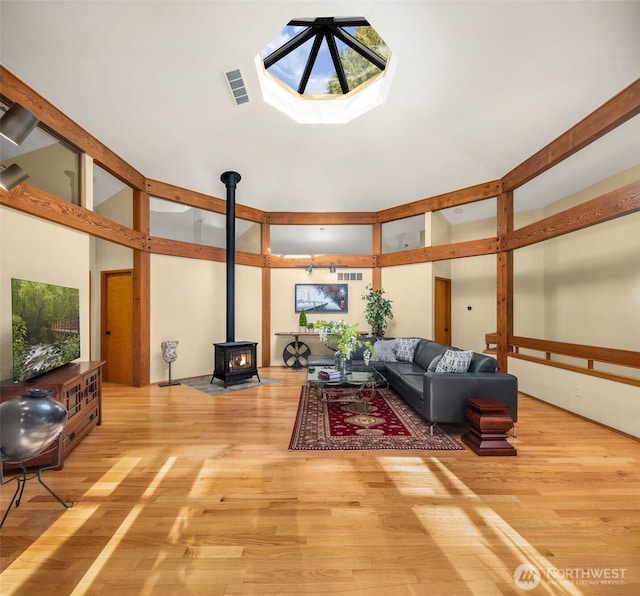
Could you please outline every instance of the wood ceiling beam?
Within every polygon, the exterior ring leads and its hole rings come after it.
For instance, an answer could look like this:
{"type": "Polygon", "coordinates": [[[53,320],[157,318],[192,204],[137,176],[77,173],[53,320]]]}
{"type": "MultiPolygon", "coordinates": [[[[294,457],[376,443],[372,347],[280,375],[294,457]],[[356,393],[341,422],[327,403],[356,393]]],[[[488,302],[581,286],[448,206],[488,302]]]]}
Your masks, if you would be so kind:
{"type": "Polygon", "coordinates": [[[629,214],[640,211],[640,181],[631,183],[600,196],[562,211],[536,222],[505,234],[501,244],[501,250],[510,251],[547,240],[629,214]]]}
{"type": "Polygon", "coordinates": [[[427,212],[440,210],[456,206],[475,202],[495,197],[501,192],[502,188],[500,180],[491,181],[443,194],[400,205],[379,211],[377,214],[378,221],[382,223],[402,219],[427,212]]]}
{"type": "Polygon", "coordinates": [[[66,143],[70,144],[80,151],[89,154],[95,162],[115,176],[137,190],[145,190],[144,176],[121,158],[28,86],[4,66],[0,65],[0,79],[2,83],[2,98],[9,103],[17,103],[31,112],[41,121],[41,126],[66,143]]]}
{"type": "Polygon", "coordinates": [[[270,212],[266,214],[266,223],[273,225],[372,225],[377,221],[375,212],[270,212]]]}
{"type": "Polygon", "coordinates": [[[505,175],[502,179],[503,190],[514,190],[577,152],[640,113],[640,79],[638,79],[582,120],[505,175]]]}

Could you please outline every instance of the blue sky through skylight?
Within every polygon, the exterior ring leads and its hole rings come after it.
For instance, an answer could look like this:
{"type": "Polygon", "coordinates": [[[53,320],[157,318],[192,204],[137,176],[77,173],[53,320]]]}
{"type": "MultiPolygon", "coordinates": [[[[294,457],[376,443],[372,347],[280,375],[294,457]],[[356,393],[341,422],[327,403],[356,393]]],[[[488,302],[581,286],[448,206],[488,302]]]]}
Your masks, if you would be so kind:
{"type": "MultiPolygon", "coordinates": [[[[313,43],[313,38],[275,63],[267,71],[294,90],[298,89],[313,43]]],[[[305,90],[305,94],[327,94],[327,83],[336,73],[325,38],[322,43],[310,77],[305,90]]],[[[286,25],[270,42],[260,53],[263,59],[282,46],[302,31],[306,27],[286,25]]],[[[348,46],[336,38],[336,44],[340,55],[348,46]]],[[[356,27],[344,27],[345,31],[355,35],[356,27]]]]}

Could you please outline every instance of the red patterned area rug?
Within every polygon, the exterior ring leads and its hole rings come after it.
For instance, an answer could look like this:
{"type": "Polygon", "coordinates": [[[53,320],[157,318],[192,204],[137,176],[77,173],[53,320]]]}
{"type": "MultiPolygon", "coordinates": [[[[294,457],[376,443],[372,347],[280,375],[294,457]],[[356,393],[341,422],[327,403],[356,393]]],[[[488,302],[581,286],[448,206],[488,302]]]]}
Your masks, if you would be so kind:
{"type": "MultiPolygon", "coordinates": [[[[327,407],[317,399],[314,389],[310,396],[307,387],[303,385],[295,424],[289,448],[293,450],[464,450],[462,446],[448,434],[437,426],[434,431],[431,437],[429,424],[409,406],[391,389],[384,388],[378,389],[366,412],[362,403],[329,402],[327,407]]],[[[331,387],[332,392],[345,391],[337,387],[331,387]]]]}

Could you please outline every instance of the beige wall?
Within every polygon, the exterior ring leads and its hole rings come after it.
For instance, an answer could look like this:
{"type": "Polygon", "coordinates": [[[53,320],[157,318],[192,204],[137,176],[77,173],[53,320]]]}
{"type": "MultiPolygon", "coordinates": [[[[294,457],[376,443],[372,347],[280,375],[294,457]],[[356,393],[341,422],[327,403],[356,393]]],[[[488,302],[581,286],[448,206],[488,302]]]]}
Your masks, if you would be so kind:
{"type": "Polygon", "coordinates": [[[16,278],[78,288],[80,293],[80,322],[81,360],[89,360],[89,328],[89,237],[85,234],[73,231],[61,226],[0,206],[0,379],[9,379],[13,376],[11,313],[11,278],[16,278]]]}
{"type": "MultiPolygon", "coordinates": [[[[517,377],[520,391],[554,405],[634,436],[640,437],[640,388],[630,385],[611,381],[574,372],[521,360],[510,358],[508,363],[509,371],[517,377]]],[[[526,420],[521,419],[519,426],[526,424],[526,420]]]]}
{"type": "MultiPolygon", "coordinates": [[[[226,263],[159,255],[151,255],[151,382],[166,380],[169,368],[162,358],[161,341],[178,340],[178,358],[172,366],[172,378],[182,378],[206,375],[213,373],[213,344],[226,341],[226,263]]],[[[259,268],[236,265],[235,341],[243,340],[261,342],[261,272],[259,268]]],[[[258,347],[258,364],[261,357],[258,347]]]]}
{"type": "MultiPolygon", "coordinates": [[[[348,312],[336,314],[307,312],[307,319],[309,323],[322,319],[327,320],[343,320],[351,324],[357,323],[361,331],[371,331],[364,317],[364,303],[361,298],[365,291],[366,284],[371,283],[371,269],[358,269],[357,272],[361,272],[363,277],[362,281],[337,281],[337,274],[331,274],[328,269],[315,268],[310,276],[305,269],[271,269],[271,329],[273,334],[271,340],[271,366],[283,366],[282,354],[286,345],[294,340],[292,336],[276,336],[275,332],[284,332],[297,331],[299,327],[298,320],[299,314],[295,312],[295,284],[308,283],[348,283],[348,312]]],[[[316,338],[309,337],[304,340],[314,354],[331,352],[316,338]]]]}
{"type": "Polygon", "coordinates": [[[392,301],[394,319],[389,322],[386,334],[391,337],[408,337],[412,336],[429,338],[433,338],[433,263],[419,263],[409,265],[386,267],[382,269],[382,286],[385,290],[385,296],[392,301]]]}
{"type": "MultiPolygon", "coordinates": [[[[638,351],[640,347],[640,258],[640,212],[515,251],[514,256],[514,331],[516,335],[638,351]]],[[[640,389],[631,385],[609,381],[588,375],[509,358],[509,371],[517,376],[520,390],[542,400],[636,436],[640,436],[640,389]]],[[[518,219],[519,226],[570,207],[640,178],[639,166],[557,202],[541,212],[525,214],[518,219]]],[[[640,378],[640,371],[612,367],[596,363],[594,368],[640,378]]],[[[569,359],[554,356],[554,360],[565,361],[569,359]]]]}

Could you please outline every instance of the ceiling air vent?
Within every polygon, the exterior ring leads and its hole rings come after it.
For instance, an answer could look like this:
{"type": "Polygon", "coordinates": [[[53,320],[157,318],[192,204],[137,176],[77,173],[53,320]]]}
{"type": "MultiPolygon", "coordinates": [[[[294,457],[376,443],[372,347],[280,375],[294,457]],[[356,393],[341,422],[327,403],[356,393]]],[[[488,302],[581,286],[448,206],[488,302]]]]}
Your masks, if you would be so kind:
{"type": "Polygon", "coordinates": [[[238,68],[225,73],[225,76],[236,105],[240,105],[249,102],[248,92],[242,77],[242,74],[239,68],[238,68]]]}

